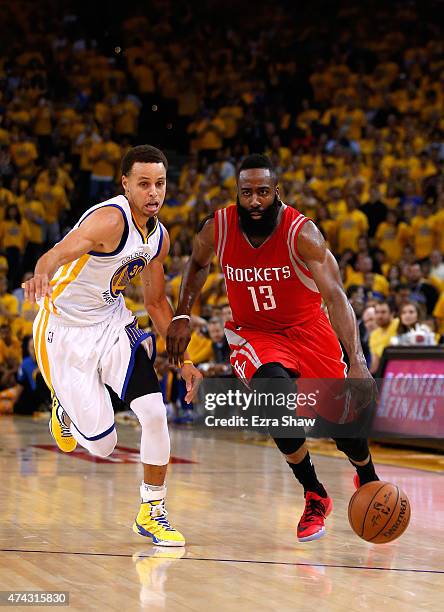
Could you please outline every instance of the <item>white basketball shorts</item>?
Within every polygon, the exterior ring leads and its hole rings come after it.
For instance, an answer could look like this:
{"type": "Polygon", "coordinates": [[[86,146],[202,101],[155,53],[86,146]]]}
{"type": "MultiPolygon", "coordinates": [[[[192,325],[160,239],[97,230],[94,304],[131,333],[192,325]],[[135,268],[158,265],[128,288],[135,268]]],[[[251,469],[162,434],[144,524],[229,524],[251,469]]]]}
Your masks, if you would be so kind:
{"type": "Polygon", "coordinates": [[[123,307],[117,309],[107,321],[89,326],[72,326],[64,324],[59,317],[43,309],[40,310],[34,322],[33,332],[37,362],[46,383],[56,397],[78,431],[88,440],[97,440],[109,434],[114,427],[114,412],[110,397],[105,385],[109,385],[122,400],[133,369],[136,349],[141,345],[145,348],[149,358],[153,361],[155,356],[155,340],[153,335],[139,329],[134,315],[127,308],[123,307]]]}

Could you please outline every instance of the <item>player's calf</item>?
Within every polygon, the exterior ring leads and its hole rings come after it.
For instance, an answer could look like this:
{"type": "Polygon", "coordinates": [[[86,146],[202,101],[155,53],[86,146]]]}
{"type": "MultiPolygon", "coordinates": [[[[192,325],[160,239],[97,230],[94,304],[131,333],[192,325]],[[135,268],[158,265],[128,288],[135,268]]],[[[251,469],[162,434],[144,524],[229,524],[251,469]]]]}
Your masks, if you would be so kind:
{"type": "Polygon", "coordinates": [[[356,488],[358,488],[366,483],[379,480],[374,467],[367,440],[363,438],[335,438],[335,440],[338,450],[344,452],[353,466],[356,470],[353,480],[356,488]]]}

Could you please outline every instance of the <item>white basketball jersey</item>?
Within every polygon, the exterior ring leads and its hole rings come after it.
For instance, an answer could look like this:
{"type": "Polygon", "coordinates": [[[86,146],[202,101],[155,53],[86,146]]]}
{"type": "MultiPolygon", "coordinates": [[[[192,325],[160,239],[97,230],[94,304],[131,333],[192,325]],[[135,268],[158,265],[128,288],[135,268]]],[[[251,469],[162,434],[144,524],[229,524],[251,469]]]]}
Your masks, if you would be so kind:
{"type": "Polygon", "coordinates": [[[88,326],[105,321],[116,309],[125,306],[122,293],[131,280],[145,268],[159,253],[162,245],[164,229],[156,217],[153,227],[146,237],[131,213],[130,205],[124,196],[120,195],[92,207],[85,212],[71,231],[77,228],[94,211],[109,205],[120,210],[124,219],[125,226],[121,241],[116,250],[108,254],[92,251],[59,268],[51,281],[52,295],[41,301],[41,306],[60,318],[60,322],[66,321],[66,325],[88,326]]]}

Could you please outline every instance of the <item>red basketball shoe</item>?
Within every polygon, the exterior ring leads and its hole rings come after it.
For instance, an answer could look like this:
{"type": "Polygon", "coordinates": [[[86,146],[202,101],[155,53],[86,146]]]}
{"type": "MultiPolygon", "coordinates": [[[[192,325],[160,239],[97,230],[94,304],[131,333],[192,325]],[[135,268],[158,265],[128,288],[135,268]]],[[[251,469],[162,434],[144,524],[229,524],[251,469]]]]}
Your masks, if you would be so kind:
{"type": "Polygon", "coordinates": [[[304,542],[314,540],[322,537],[325,533],[325,529],[324,522],[326,517],[331,513],[333,506],[333,500],[329,497],[324,498],[311,491],[307,491],[305,495],[305,508],[297,528],[297,537],[300,542],[304,542]]]}

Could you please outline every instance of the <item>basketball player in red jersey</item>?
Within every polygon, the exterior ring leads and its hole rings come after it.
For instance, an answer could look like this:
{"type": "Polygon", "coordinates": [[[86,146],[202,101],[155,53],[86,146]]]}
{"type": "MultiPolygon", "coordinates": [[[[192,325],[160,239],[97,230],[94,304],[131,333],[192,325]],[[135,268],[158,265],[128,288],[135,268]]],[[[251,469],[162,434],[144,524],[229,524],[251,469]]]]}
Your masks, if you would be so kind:
{"type": "MultiPolygon", "coordinates": [[[[231,364],[238,377],[252,384],[259,378],[282,379],[282,384],[293,377],[366,379],[363,383],[373,389],[373,383],[361,348],[355,316],[343,289],[336,260],[326,246],[323,236],[312,221],[280,200],[276,173],[269,159],[262,155],[249,155],[241,164],[237,182],[238,192],[237,205],[219,210],[203,222],[194,242],[192,255],[184,272],[176,315],[168,329],[167,346],[171,361],[176,364],[180,362],[190,339],[189,315],[193,304],[207,277],[211,260],[216,252],[225,277],[228,297],[234,319],[226,324],[226,334],[231,350],[231,364]],[[338,336],[347,352],[350,364],[347,372],[338,336]],[[331,324],[321,308],[321,298],[327,306],[331,324]]],[[[307,449],[303,428],[299,437],[274,439],[297,479],[304,487],[305,509],[297,527],[298,541],[309,541],[321,537],[325,533],[324,521],[332,509],[332,500],[318,479],[307,449]]],[[[337,447],[345,453],[356,469],[355,486],[377,479],[366,439],[336,438],[337,447]]]]}

